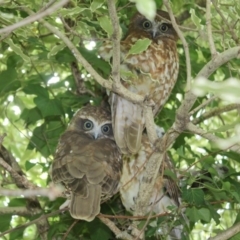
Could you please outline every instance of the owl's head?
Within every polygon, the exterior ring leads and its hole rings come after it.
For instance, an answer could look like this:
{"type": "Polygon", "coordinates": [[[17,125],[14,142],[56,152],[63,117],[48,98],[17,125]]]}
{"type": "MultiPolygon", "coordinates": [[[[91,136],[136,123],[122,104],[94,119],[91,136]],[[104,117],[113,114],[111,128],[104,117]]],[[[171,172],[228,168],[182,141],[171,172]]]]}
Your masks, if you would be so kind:
{"type": "Polygon", "coordinates": [[[76,131],[87,134],[90,138],[94,139],[109,138],[114,139],[113,134],[111,117],[111,113],[106,109],[101,107],[91,106],[86,106],[81,109],[75,114],[70,123],[68,127],[68,130],[76,131]]]}
{"type": "Polygon", "coordinates": [[[129,30],[127,36],[133,36],[137,38],[141,38],[143,37],[148,38],[154,41],[158,40],[159,39],[171,39],[177,42],[178,36],[171,23],[170,20],[169,14],[166,12],[158,9],[155,19],[152,21],[149,20],[144,16],[139,13],[135,14],[132,19],[129,26],[129,30]],[[170,21],[163,20],[166,19],[170,21]]]}

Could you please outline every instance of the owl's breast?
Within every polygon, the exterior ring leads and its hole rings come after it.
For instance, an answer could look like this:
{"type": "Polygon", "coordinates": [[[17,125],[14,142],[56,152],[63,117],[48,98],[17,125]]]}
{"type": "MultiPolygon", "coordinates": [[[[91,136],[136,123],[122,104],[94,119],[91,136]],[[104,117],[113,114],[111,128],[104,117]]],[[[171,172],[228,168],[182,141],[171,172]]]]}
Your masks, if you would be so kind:
{"type": "Polygon", "coordinates": [[[128,55],[127,50],[122,44],[122,55],[126,54],[125,58],[122,56],[123,60],[121,66],[121,72],[122,84],[129,90],[135,93],[139,94],[143,96],[148,96],[156,103],[158,103],[156,110],[165,104],[176,82],[178,75],[179,68],[179,64],[176,44],[175,41],[164,39],[166,40],[158,40],[158,42],[153,42],[146,50],[139,54],[128,55]]]}

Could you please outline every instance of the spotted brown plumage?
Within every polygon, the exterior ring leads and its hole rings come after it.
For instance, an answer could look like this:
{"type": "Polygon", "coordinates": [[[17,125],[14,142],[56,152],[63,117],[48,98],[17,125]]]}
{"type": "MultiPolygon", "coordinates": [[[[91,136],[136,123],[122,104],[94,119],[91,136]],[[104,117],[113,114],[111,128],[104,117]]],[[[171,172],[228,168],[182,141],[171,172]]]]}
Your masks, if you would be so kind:
{"type": "MultiPolygon", "coordinates": [[[[141,183],[149,181],[150,176],[147,180],[144,176],[145,168],[154,151],[154,146],[149,140],[148,136],[144,133],[142,137],[142,142],[140,150],[137,154],[127,155],[123,156],[123,164],[122,175],[120,181],[120,193],[123,205],[130,212],[135,212],[138,199],[141,195],[140,188],[141,183]]],[[[165,154],[157,177],[155,183],[153,187],[153,191],[148,204],[145,209],[144,215],[151,213],[153,215],[164,214],[170,212],[170,208],[178,210],[178,209],[187,225],[188,221],[185,216],[181,211],[180,191],[178,186],[176,182],[172,179],[163,173],[165,170],[169,170],[175,174],[175,169],[169,156],[165,154]]],[[[172,240],[176,239],[180,240],[181,238],[183,227],[182,225],[174,226],[174,223],[167,224],[163,223],[156,233],[156,234],[168,236],[167,239],[172,240]]],[[[159,138],[163,135],[163,131],[161,128],[157,127],[158,136],[159,138]]]]}
{"type": "MultiPolygon", "coordinates": [[[[129,29],[125,39],[121,41],[121,64],[120,68],[121,72],[121,81],[125,88],[146,98],[154,102],[153,112],[155,116],[160,111],[167,100],[174,86],[177,79],[179,66],[176,43],[178,38],[177,34],[169,21],[164,20],[164,18],[170,20],[168,13],[164,11],[158,10],[155,18],[152,22],[148,20],[142,15],[138,13],[134,16],[130,22],[129,29]],[[127,54],[136,41],[143,38],[147,38],[152,41],[148,48],[144,51],[138,54],[127,54]]],[[[109,102],[111,106],[113,125],[115,140],[122,153],[126,154],[131,153],[135,153],[140,149],[142,134],[145,123],[142,106],[131,102],[123,98],[115,93],[111,93],[109,102]]],[[[106,42],[100,49],[100,54],[104,59],[109,61],[112,56],[112,47],[111,42],[106,42]]]]}
{"type": "Polygon", "coordinates": [[[77,112],[71,121],[67,129],[60,139],[52,166],[52,179],[54,183],[59,183],[63,184],[71,195],[69,207],[70,214],[73,218],[91,221],[99,214],[101,201],[105,200],[109,198],[118,191],[118,187],[122,168],[122,162],[121,155],[114,140],[111,125],[111,114],[105,108],[89,106],[83,108],[77,112]]]}

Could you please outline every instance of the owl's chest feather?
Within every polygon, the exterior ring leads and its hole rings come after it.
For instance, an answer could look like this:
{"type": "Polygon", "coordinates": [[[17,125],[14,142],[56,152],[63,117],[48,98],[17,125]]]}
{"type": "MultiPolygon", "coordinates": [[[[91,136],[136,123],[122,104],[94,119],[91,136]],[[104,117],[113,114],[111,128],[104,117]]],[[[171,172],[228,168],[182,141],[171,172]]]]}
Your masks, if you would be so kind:
{"type": "Polygon", "coordinates": [[[177,50],[175,42],[170,40],[166,41],[158,40],[158,42],[153,42],[146,50],[139,54],[129,55],[127,55],[129,46],[130,45],[121,44],[122,56],[123,61],[121,67],[124,71],[128,71],[132,73],[132,75],[126,79],[122,78],[123,79],[122,84],[131,91],[144,96],[149,95],[153,98],[155,102],[160,102],[164,105],[164,102],[168,97],[177,79],[179,66],[177,50]],[[124,55],[128,56],[124,58],[124,55]],[[161,98],[163,101],[161,102],[161,98]]]}

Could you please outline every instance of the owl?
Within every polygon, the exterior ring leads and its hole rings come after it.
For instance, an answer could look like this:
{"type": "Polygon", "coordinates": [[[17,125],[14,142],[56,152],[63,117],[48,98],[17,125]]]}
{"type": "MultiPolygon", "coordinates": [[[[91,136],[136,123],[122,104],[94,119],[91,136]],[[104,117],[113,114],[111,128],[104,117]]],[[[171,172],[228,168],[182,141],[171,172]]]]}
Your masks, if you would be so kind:
{"type": "MultiPolygon", "coordinates": [[[[122,174],[120,182],[120,193],[123,205],[130,212],[134,213],[137,200],[140,194],[139,190],[141,182],[145,181],[143,176],[145,167],[153,151],[154,147],[148,138],[147,134],[143,134],[142,139],[142,144],[138,154],[126,155],[123,158],[123,165],[122,174]]],[[[152,196],[149,201],[145,214],[152,212],[155,214],[163,214],[169,212],[169,207],[175,208],[177,211],[181,203],[180,196],[180,192],[177,184],[170,178],[163,173],[167,169],[175,173],[173,165],[167,153],[164,158],[155,183],[153,191],[152,196]]],[[[181,239],[181,237],[183,226],[177,226],[170,228],[165,224],[157,232],[158,234],[161,233],[161,235],[169,235],[168,240],[181,239]]],[[[157,127],[158,138],[162,136],[164,132],[161,128],[157,127]]],[[[188,220],[183,216],[185,222],[188,220]]]]}
{"type": "MultiPolygon", "coordinates": [[[[125,38],[121,42],[120,50],[121,52],[121,63],[120,68],[121,78],[121,82],[125,88],[134,93],[138,94],[153,103],[153,112],[155,116],[158,113],[166,102],[174,86],[178,76],[179,63],[176,43],[178,39],[178,36],[170,22],[170,18],[167,12],[158,10],[155,18],[152,22],[138,12],[131,20],[128,31],[125,38]],[[127,54],[132,46],[140,39],[148,38],[152,42],[146,50],[138,54],[127,54]]],[[[109,101],[111,106],[114,136],[117,144],[123,154],[136,154],[140,148],[141,144],[142,133],[145,126],[145,120],[143,114],[143,107],[124,98],[113,92],[110,95],[109,101]]],[[[112,57],[112,47],[111,42],[106,42],[99,50],[100,56],[107,61],[110,61],[112,57]]]]}
{"type": "Polygon", "coordinates": [[[114,195],[118,190],[122,167],[122,162],[121,155],[114,140],[113,135],[110,112],[101,107],[87,106],[79,110],[72,119],[67,129],[61,137],[58,144],[54,160],[52,166],[52,179],[54,183],[59,183],[64,185],[70,194],[69,210],[72,217],[76,219],[82,219],[87,221],[91,221],[99,214],[101,201],[104,201],[114,195]]]}

